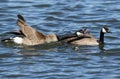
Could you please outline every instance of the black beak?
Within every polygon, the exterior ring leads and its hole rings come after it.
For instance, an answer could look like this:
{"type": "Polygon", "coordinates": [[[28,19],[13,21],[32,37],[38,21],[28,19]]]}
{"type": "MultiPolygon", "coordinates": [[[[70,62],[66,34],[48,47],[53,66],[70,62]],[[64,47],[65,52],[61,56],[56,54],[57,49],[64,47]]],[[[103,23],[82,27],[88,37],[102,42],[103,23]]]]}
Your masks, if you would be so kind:
{"type": "Polygon", "coordinates": [[[108,33],[113,33],[110,31],[108,31],[108,33]]]}

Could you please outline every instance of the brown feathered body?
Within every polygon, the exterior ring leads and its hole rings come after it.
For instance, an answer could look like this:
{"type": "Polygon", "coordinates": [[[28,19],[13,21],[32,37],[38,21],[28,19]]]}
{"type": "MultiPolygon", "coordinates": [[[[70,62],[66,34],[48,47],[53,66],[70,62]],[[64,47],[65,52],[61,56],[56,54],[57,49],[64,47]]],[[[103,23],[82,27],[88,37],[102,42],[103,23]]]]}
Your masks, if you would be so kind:
{"type": "Polygon", "coordinates": [[[20,29],[19,33],[18,31],[15,32],[25,36],[22,37],[22,44],[29,45],[35,45],[47,43],[58,41],[57,36],[55,34],[51,34],[45,35],[44,34],[40,32],[28,25],[24,19],[21,15],[18,15],[17,25],[18,25],[20,29]]]}

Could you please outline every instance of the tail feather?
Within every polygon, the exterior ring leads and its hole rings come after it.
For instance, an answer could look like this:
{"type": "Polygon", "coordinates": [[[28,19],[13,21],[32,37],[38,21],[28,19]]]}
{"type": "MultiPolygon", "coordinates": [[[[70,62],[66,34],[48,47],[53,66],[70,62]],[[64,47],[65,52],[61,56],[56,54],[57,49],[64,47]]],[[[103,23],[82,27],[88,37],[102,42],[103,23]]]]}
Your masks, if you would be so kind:
{"type": "Polygon", "coordinates": [[[12,40],[12,38],[5,38],[0,40],[3,42],[8,42],[12,40]]]}
{"type": "Polygon", "coordinates": [[[20,20],[25,21],[24,17],[21,15],[19,14],[17,15],[20,20]]]}

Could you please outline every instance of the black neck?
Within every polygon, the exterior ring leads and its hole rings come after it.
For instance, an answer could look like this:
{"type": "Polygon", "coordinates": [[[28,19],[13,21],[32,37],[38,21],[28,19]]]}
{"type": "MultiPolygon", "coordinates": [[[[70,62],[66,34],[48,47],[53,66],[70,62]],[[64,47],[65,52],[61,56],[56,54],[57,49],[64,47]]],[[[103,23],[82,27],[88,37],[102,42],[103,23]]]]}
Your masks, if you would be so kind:
{"type": "Polygon", "coordinates": [[[76,35],[75,34],[71,34],[69,35],[57,35],[58,41],[60,41],[65,40],[69,38],[76,37],[76,35]]]}
{"type": "Polygon", "coordinates": [[[104,44],[104,34],[101,29],[100,36],[99,43],[102,44],[104,44]]]}

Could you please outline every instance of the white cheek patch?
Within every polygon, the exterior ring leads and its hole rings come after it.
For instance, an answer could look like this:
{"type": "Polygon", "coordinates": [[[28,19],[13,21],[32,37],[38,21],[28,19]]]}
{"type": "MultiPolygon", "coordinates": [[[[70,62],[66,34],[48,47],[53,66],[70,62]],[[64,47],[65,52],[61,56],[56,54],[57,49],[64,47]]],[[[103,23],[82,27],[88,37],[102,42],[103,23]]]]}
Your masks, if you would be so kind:
{"type": "Polygon", "coordinates": [[[106,31],[103,27],[102,29],[102,32],[105,33],[106,33],[106,31]]]}
{"type": "Polygon", "coordinates": [[[83,33],[77,32],[76,31],[77,36],[83,35],[83,33]]]}

